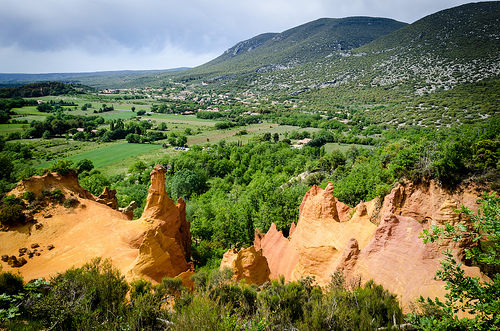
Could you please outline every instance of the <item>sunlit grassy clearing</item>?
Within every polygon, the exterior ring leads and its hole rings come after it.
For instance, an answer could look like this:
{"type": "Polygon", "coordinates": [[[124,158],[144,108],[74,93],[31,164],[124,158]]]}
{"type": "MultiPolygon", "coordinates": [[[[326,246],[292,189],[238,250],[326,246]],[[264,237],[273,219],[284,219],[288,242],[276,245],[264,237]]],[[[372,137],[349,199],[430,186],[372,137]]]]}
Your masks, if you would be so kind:
{"type": "MultiPolygon", "coordinates": [[[[139,144],[120,143],[112,145],[106,146],[96,149],[71,156],[67,158],[75,163],[83,159],[87,159],[91,160],[96,168],[100,168],[123,160],[132,157],[136,157],[141,154],[150,152],[162,148],[161,145],[147,144],[139,144]]],[[[37,166],[37,168],[48,168],[54,162],[46,162],[37,166]]]]}

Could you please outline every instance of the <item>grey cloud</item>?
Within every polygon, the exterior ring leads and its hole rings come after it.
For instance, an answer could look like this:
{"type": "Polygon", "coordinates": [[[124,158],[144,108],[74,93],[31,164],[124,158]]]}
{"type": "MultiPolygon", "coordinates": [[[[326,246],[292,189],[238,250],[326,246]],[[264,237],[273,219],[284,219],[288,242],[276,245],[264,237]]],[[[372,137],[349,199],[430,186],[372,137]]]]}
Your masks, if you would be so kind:
{"type": "MultiPolygon", "coordinates": [[[[428,14],[468,2],[463,0],[417,0],[410,2],[406,0],[308,0],[250,0],[246,1],[230,0],[193,0],[177,1],[147,0],[143,1],[131,0],[17,0],[4,3],[0,15],[0,50],[0,54],[24,54],[19,59],[26,60],[29,54],[36,60],[37,54],[43,55],[47,63],[57,63],[57,58],[49,61],[49,56],[57,57],[69,51],[82,61],[101,57],[101,63],[107,63],[106,56],[113,56],[114,64],[129,65],[134,57],[139,63],[135,68],[149,69],[145,59],[160,61],[162,56],[166,58],[163,68],[172,68],[173,59],[165,54],[178,54],[186,59],[205,59],[207,55],[219,54],[240,41],[264,32],[279,32],[321,17],[374,16],[391,18],[410,23],[428,14]]],[[[0,64],[0,72],[12,72],[12,67],[23,68],[23,63],[14,58],[3,60],[11,65],[0,64]]],[[[88,69],[91,64],[80,65],[88,69]]]]}

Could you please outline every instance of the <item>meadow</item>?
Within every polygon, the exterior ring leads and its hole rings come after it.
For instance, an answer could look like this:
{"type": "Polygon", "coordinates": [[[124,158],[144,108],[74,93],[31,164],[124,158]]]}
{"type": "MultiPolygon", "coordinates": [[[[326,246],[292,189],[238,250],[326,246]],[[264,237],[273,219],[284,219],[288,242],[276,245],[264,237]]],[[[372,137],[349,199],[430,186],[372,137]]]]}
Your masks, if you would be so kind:
{"type": "MultiPolygon", "coordinates": [[[[86,159],[91,160],[97,169],[109,166],[115,163],[123,163],[124,160],[132,158],[131,163],[143,154],[150,154],[151,152],[162,148],[162,146],[157,144],[132,144],[121,142],[110,145],[101,147],[88,151],[84,151],[65,158],[76,163],[81,160],[86,159]]],[[[38,168],[49,168],[53,162],[45,162],[35,166],[38,168]]]]}

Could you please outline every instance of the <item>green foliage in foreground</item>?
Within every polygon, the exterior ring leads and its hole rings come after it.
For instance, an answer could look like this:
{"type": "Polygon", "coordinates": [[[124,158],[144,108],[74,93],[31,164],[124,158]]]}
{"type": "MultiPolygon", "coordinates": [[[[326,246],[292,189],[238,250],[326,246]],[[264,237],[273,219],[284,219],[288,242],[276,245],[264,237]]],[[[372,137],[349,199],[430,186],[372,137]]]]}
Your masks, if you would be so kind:
{"type": "Polygon", "coordinates": [[[447,224],[443,227],[433,226],[430,231],[423,231],[424,242],[431,242],[441,239],[451,239],[457,242],[467,237],[479,242],[478,246],[466,251],[467,258],[483,268],[490,276],[491,281],[482,281],[477,277],[466,276],[464,271],[461,267],[462,263],[456,261],[450,251],[444,252],[445,260],[441,262],[441,269],[437,272],[436,279],[446,281],[446,288],[449,292],[445,296],[445,302],[430,299],[426,301],[422,298],[418,301],[421,311],[410,315],[410,321],[421,330],[498,330],[500,325],[500,199],[495,192],[491,194],[485,194],[479,202],[481,206],[477,214],[463,206],[460,211],[469,217],[473,223],[472,229],[461,223],[454,226],[447,224]],[[462,318],[456,317],[459,312],[469,313],[470,317],[462,318]]]}
{"type": "Polygon", "coordinates": [[[231,282],[232,273],[229,269],[206,271],[201,271],[191,277],[195,284],[194,292],[183,288],[180,279],[165,278],[157,286],[140,278],[129,285],[109,261],[98,258],[80,268],[73,268],[59,274],[47,281],[40,279],[23,285],[21,278],[10,273],[0,274],[0,328],[15,330],[23,329],[38,330],[235,330],[370,330],[402,323],[403,316],[396,297],[371,281],[362,286],[356,281],[346,284],[339,272],[333,275],[330,285],[323,289],[314,284],[314,279],[308,278],[286,283],[283,278],[269,282],[260,287],[231,282]]]}

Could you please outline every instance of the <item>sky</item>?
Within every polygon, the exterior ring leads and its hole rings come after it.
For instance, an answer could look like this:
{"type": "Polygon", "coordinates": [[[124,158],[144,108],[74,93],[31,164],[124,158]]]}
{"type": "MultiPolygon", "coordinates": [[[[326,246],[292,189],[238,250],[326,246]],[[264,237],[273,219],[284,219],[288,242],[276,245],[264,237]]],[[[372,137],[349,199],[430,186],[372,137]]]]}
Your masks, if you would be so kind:
{"type": "Polygon", "coordinates": [[[354,16],[384,17],[410,23],[438,11],[471,2],[462,0],[247,0],[186,0],[180,1],[160,0],[12,0],[3,2],[0,14],[0,73],[52,73],[166,69],[182,67],[194,67],[212,60],[237,43],[263,33],[280,32],[322,17],[339,18],[354,16]]]}

